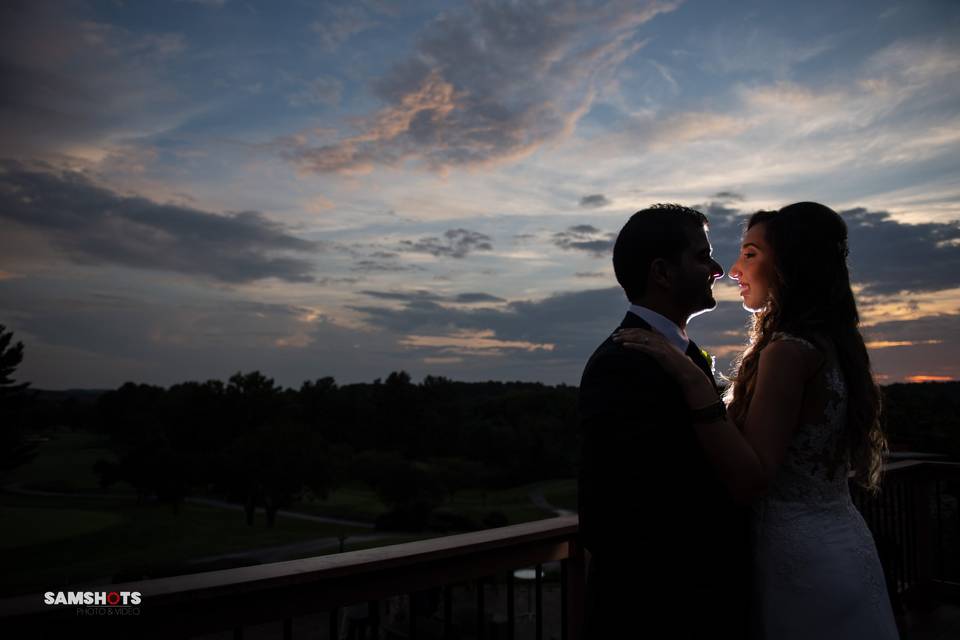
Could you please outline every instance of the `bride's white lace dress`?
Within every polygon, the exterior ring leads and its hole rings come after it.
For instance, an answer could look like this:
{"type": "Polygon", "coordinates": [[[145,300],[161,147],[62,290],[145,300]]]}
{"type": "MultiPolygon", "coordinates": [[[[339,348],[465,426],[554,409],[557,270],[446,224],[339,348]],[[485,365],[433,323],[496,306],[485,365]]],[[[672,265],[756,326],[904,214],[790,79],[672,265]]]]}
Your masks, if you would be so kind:
{"type": "MultiPolygon", "coordinates": [[[[751,625],[752,636],[759,640],[897,639],[898,635],[880,563],[872,535],[850,498],[845,465],[831,475],[830,469],[845,423],[847,400],[846,386],[838,366],[829,357],[820,373],[828,389],[821,418],[799,425],[768,495],[752,508],[752,525],[755,567],[751,625]]],[[[776,334],[775,339],[793,340],[813,349],[811,342],[786,334],[776,334]]]]}

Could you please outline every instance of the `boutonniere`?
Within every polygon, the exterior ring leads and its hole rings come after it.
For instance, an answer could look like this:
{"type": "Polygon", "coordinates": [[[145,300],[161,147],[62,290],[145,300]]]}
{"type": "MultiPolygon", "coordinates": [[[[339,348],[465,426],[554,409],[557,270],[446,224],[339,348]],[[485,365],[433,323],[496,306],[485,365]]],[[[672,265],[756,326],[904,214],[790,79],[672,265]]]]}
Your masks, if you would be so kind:
{"type": "Polygon", "coordinates": [[[703,357],[708,365],[713,376],[716,377],[716,358],[710,354],[707,350],[701,348],[700,352],[703,357]]]}

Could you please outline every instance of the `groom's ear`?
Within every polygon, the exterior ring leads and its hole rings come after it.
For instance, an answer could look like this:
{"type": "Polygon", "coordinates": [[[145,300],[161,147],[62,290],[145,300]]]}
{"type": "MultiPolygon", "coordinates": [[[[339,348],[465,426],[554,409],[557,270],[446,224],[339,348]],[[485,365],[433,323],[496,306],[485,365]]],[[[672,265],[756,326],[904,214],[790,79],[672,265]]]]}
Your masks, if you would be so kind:
{"type": "Polygon", "coordinates": [[[669,262],[663,258],[655,258],[651,264],[649,274],[649,280],[650,284],[654,284],[666,289],[672,288],[673,278],[673,271],[669,262]]]}

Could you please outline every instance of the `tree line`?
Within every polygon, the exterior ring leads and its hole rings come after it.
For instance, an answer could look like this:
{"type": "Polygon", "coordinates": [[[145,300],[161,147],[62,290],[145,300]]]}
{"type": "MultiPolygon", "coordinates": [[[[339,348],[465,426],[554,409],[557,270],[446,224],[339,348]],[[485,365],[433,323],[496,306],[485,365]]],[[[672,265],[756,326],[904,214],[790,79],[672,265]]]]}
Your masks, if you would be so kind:
{"type": "MultiPolygon", "coordinates": [[[[433,510],[464,489],[495,490],[544,479],[574,476],[578,448],[575,387],[517,382],[462,383],[430,375],[417,385],[401,370],[371,383],[339,385],[330,376],[304,382],[299,389],[284,388],[258,371],[237,373],[227,380],[189,381],[166,388],[129,382],[108,392],[29,392],[24,384],[8,389],[8,399],[17,398],[16,419],[4,430],[12,440],[4,455],[9,470],[31,459],[37,442],[28,435],[56,425],[106,435],[115,459],[98,461],[94,469],[105,488],[123,481],[135,488],[139,501],[155,500],[172,505],[176,511],[185,497],[200,492],[243,504],[247,523],[252,525],[256,508],[264,508],[268,527],[274,524],[277,511],[308,495],[324,498],[339,485],[360,483],[372,488],[390,511],[379,524],[390,528],[417,529],[424,527],[433,510]]],[[[492,513],[490,521],[452,524],[466,528],[504,524],[502,515],[492,513]]],[[[22,357],[21,346],[9,355],[12,370],[22,357]]]]}
{"type": "MultiPolygon", "coordinates": [[[[465,489],[494,490],[542,480],[575,477],[579,447],[576,386],[515,382],[464,383],[430,375],[417,384],[402,370],[370,383],[339,385],[330,376],[304,382],[299,389],[283,388],[258,371],[234,374],[228,381],[183,382],[167,388],[130,382],[107,392],[32,392],[12,377],[23,355],[23,344],[12,345],[11,334],[0,327],[0,473],[22,465],[35,454],[36,442],[28,435],[56,425],[107,435],[115,459],[98,461],[95,469],[104,487],[123,481],[135,488],[140,500],[155,499],[177,508],[186,496],[201,492],[244,504],[247,523],[252,524],[255,509],[262,506],[272,527],[277,511],[308,495],[322,498],[340,485],[362,483],[372,488],[391,511],[381,524],[398,528],[421,528],[433,510],[465,489]]],[[[891,440],[918,450],[960,455],[960,383],[895,384],[884,388],[884,415],[891,440]]]]}

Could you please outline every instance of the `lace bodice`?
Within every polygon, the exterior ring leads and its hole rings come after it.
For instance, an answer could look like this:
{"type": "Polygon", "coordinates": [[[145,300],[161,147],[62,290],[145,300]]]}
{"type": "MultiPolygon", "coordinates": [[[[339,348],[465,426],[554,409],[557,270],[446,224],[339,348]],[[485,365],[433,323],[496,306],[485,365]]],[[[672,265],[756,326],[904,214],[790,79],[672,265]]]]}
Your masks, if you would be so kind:
{"type": "MultiPolygon", "coordinates": [[[[848,463],[843,462],[833,469],[838,449],[842,444],[842,437],[846,422],[847,398],[846,388],[842,374],[836,362],[828,358],[818,376],[822,376],[827,388],[827,399],[819,417],[799,425],[791,441],[768,495],[770,499],[788,502],[799,502],[811,504],[849,501],[849,490],[847,482],[848,463]]],[[[808,340],[792,335],[779,332],[773,335],[773,340],[787,340],[799,343],[810,349],[817,349],[808,340]]]]}

